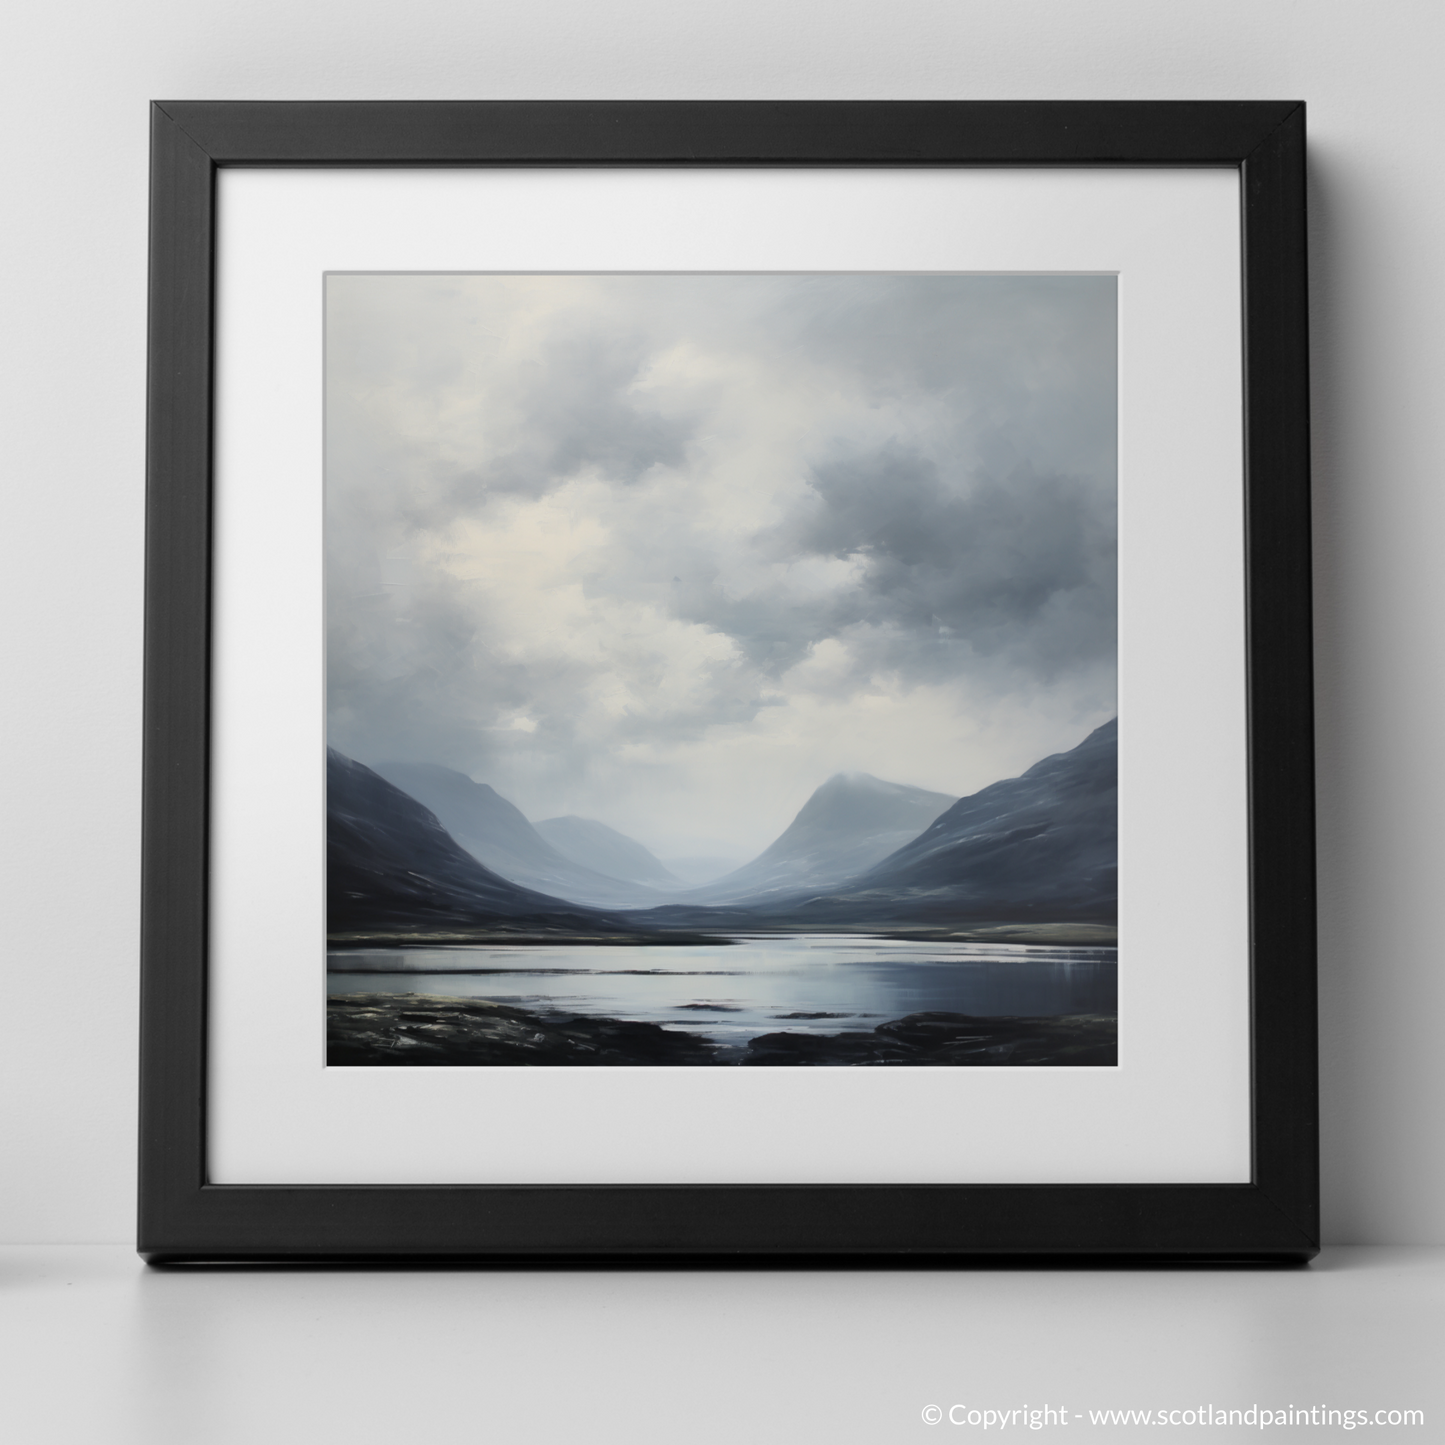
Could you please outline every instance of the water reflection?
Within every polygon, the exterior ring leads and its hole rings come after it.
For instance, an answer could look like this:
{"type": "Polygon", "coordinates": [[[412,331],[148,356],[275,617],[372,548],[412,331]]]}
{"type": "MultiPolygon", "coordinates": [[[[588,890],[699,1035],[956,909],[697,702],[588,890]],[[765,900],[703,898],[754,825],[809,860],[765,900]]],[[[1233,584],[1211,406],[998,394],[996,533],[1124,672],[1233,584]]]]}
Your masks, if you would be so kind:
{"type": "Polygon", "coordinates": [[[1115,1012],[1117,995],[1116,950],[1103,948],[920,942],[845,935],[736,936],[731,942],[669,946],[482,946],[342,952],[329,956],[329,993],[387,992],[472,996],[531,1009],[556,1009],[659,1023],[734,1044],[778,1030],[831,1034],[922,1011],[1031,1016],[1115,1012]]]}

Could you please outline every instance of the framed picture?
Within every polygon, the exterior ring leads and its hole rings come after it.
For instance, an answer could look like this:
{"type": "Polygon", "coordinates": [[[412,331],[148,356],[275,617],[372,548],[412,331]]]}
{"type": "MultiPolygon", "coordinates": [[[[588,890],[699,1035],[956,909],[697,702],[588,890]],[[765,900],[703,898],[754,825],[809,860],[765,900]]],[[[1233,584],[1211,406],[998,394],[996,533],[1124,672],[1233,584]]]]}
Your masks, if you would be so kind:
{"type": "Polygon", "coordinates": [[[1070,1257],[1300,1262],[1318,1250],[1304,113],[1299,102],[546,103],[158,102],[153,110],[140,1242],[146,1259],[828,1260],[1070,1257]]]}

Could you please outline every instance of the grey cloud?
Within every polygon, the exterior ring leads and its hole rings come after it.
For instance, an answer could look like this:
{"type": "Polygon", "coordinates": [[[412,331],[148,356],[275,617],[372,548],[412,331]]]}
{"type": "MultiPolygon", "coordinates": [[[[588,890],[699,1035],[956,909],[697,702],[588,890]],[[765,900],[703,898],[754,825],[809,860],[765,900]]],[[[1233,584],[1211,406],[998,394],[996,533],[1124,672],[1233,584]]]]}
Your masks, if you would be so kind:
{"type": "Polygon", "coordinates": [[[433,760],[441,757],[480,766],[497,748],[491,731],[507,713],[527,706],[534,696],[536,681],[521,664],[509,661],[489,642],[456,583],[442,577],[408,586],[386,586],[377,576],[368,587],[359,568],[343,573],[334,566],[329,571],[327,676],[329,728],[333,744],[365,759],[433,760]]]}
{"type": "Polygon", "coordinates": [[[795,596],[783,584],[739,593],[705,560],[686,568],[671,598],[676,614],[728,634],[757,673],[757,696],[825,639],[848,637],[859,667],[852,686],[864,686],[873,667],[901,669],[916,680],[946,677],[988,660],[1043,680],[1112,659],[1115,644],[1116,547],[1112,488],[1017,467],[1004,479],[980,472],[969,486],[947,485],[935,460],[899,444],[832,460],[814,469],[807,503],[782,525],[756,538],[759,549],[779,560],[814,555],[860,563],[858,585],[818,596],[795,596]]]}
{"type": "Polygon", "coordinates": [[[757,670],[757,686],[764,689],[769,679],[777,679],[805,656],[810,646],[835,632],[835,605],[831,597],[802,599],[791,594],[785,586],[767,586],[744,592],[733,591],[715,567],[702,563],[688,569],[675,590],[671,604],[675,616],[712,628],[730,637],[751,669],[757,670]]]}
{"type": "MultiPolygon", "coordinates": [[[[835,626],[880,625],[932,640],[965,642],[973,652],[986,655],[1009,650],[1041,671],[1092,663],[1114,647],[1116,551],[1112,496],[1074,480],[1039,474],[1021,464],[1004,481],[984,473],[962,494],[945,487],[931,458],[890,446],[870,457],[849,459],[818,468],[812,480],[817,503],[792,527],[790,539],[800,550],[864,562],[861,585],[834,613],[835,626]]],[[[916,661],[944,658],[952,648],[919,651],[916,661]]]]}
{"type": "Polygon", "coordinates": [[[878,405],[930,395],[946,401],[957,436],[973,437],[983,463],[996,467],[1026,460],[1040,469],[1095,476],[1114,469],[1116,442],[1116,279],[1112,276],[943,276],[821,277],[791,300],[800,343],[819,364],[840,363],[865,375],[878,405]]]}
{"type": "Polygon", "coordinates": [[[652,355],[645,338],[585,332],[552,336],[541,360],[528,364],[525,373],[514,378],[513,403],[523,416],[524,443],[456,476],[445,507],[476,503],[495,494],[545,495],[567,478],[588,467],[595,467],[615,482],[632,483],[655,466],[676,466],[684,460],[693,425],[689,418],[667,417],[642,405],[632,391],[652,355]]]}

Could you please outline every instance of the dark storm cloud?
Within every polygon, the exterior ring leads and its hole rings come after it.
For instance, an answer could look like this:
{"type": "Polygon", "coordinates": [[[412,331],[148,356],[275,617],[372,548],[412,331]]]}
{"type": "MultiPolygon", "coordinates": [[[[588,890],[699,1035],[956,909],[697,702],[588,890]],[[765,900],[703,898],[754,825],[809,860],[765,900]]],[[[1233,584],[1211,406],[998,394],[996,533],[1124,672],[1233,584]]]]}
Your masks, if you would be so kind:
{"type": "Polygon", "coordinates": [[[919,642],[962,642],[981,655],[1010,651],[1015,662],[1047,676],[1063,666],[1087,666],[1114,648],[1116,548],[1112,496],[1072,479],[1038,474],[1022,463],[1003,480],[984,473],[963,493],[944,486],[932,458],[895,446],[817,468],[811,481],[815,502],[789,529],[789,539],[799,551],[862,562],[860,585],[838,600],[830,619],[835,630],[866,623],[912,636],[909,662],[913,671],[937,671],[958,666],[950,647],[919,647],[919,642]]]}
{"type": "Polygon", "coordinates": [[[777,679],[824,640],[849,636],[861,677],[878,666],[900,670],[914,681],[936,681],[986,659],[1045,682],[1070,669],[1087,669],[1114,656],[1116,629],[1116,531],[1111,487],[1043,473],[1021,462],[1002,478],[980,470],[969,485],[947,484],[935,459],[897,443],[866,453],[836,458],[813,469],[806,494],[787,521],[754,537],[758,551],[783,563],[812,556],[851,564],[849,583],[819,595],[792,589],[786,577],[739,593],[714,564],[695,561],[674,584],[671,604],[678,615],[728,634],[763,678],[777,679]]]}
{"type": "Polygon", "coordinates": [[[858,563],[857,584],[829,598],[792,594],[785,585],[740,594],[704,567],[690,573],[675,600],[680,614],[727,632],[759,670],[775,678],[823,640],[849,635],[861,673],[888,664],[918,679],[949,676],[981,659],[1045,680],[1113,658],[1116,629],[1116,284],[1114,276],[846,276],[789,278],[769,314],[772,344],[794,348],[807,365],[862,379],[871,409],[911,419],[912,436],[866,449],[822,441],[807,473],[808,494],[783,525],[757,535],[756,544],[774,558],[815,555],[858,563]]]}

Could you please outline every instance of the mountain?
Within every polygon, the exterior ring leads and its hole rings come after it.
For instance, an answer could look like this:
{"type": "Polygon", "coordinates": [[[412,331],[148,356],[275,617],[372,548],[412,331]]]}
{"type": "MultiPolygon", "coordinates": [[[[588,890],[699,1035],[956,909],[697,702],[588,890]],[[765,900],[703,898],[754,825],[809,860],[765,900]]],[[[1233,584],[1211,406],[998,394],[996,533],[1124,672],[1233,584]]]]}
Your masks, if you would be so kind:
{"type": "Polygon", "coordinates": [[[629,925],[554,897],[519,887],[486,868],[456,843],[431,811],[368,768],[328,748],[327,773],[328,861],[328,932],[332,934],[380,934],[491,931],[593,935],[633,931],[629,925]]]}
{"type": "Polygon", "coordinates": [[[1000,781],[954,804],[918,837],[827,898],[808,905],[804,911],[983,920],[1004,922],[1113,921],[1117,916],[1117,718],[1096,729],[1074,749],[1045,758],[1017,778],[1000,781]]]}
{"type": "Polygon", "coordinates": [[[863,873],[829,889],[729,902],[720,907],[688,906],[706,890],[689,895],[689,904],[660,907],[639,916],[645,922],[679,926],[729,928],[897,928],[962,924],[1111,923],[1117,919],[1117,719],[1098,728],[1072,750],[1043,759],[1017,778],[1002,780],[953,804],[913,839],[863,873]]]}
{"type": "Polygon", "coordinates": [[[830,778],[815,791],[785,831],[760,856],[720,880],[689,892],[688,901],[708,905],[771,899],[805,890],[829,889],[870,868],[919,835],[956,800],[952,796],[882,780],[865,773],[839,773],[830,778]]]}
{"type": "Polygon", "coordinates": [[[596,820],[569,815],[539,821],[533,824],[537,833],[566,859],[610,878],[668,888],[677,888],[681,882],[642,844],[596,820]]]}
{"type": "Polygon", "coordinates": [[[455,840],[486,868],[521,886],[595,907],[646,907],[663,901],[666,896],[640,884],[612,877],[571,860],[545,839],[517,808],[487,784],[478,783],[464,773],[438,765],[390,762],[376,764],[375,772],[430,809],[455,840]]]}

